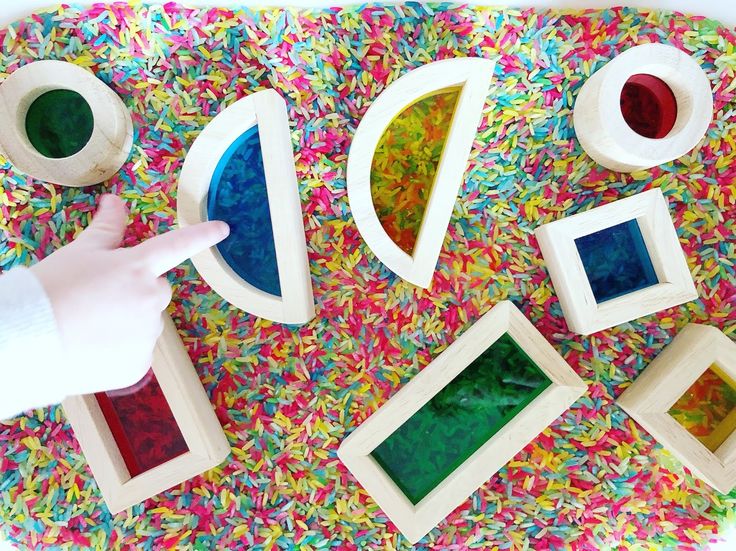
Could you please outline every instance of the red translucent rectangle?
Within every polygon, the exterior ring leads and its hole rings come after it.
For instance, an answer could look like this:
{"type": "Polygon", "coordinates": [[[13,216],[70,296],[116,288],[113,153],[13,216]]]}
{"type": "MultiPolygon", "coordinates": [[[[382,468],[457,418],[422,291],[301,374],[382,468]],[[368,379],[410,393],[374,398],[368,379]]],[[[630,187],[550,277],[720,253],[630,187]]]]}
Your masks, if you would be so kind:
{"type": "Polygon", "coordinates": [[[95,394],[97,400],[131,477],[136,476],[179,456],[188,451],[188,447],[164,394],[152,370],[136,385],[125,389],[95,394]]]}

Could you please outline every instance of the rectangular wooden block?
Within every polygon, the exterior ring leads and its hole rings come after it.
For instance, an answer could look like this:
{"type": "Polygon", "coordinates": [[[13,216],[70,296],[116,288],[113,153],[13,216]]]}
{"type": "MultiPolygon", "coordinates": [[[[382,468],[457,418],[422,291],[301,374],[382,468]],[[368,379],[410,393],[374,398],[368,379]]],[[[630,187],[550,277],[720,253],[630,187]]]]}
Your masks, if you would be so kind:
{"type": "MultiPolygon", "coordinates": [[[[137,390],[142,396],[117,392],[69,397],[62,404],[66,415],[73,429],[109,510],[114,514],[200,474],[220,464],[229,455],[230,447],[183,344],[171,319],[166,314],[164,330],[155,348],[151,377],[146,378],[137,390]],[[145,416],[135,409],[147,406],[148,422],[167,424],[166,442],[152,440],[139,432],[146,424],[145,416]]],[[[155,431],[162,438],[161,431],[155,431]]]]}

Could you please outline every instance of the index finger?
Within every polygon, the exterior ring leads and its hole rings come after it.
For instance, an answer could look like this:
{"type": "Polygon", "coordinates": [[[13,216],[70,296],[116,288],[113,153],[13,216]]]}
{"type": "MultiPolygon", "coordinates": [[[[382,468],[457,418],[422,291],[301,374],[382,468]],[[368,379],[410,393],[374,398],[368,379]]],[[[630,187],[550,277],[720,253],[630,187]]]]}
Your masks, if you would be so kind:
{"type": "Polygon", "coordinates": [[[140,256],[141,260],[150,267],[152,272],[159,276],[200,252],[220,242],[229,235],[229,227],[225,222],[217,221],[210,221],[170,231],[156,236],[140,244],[133,248],[134,253],[140,256]]]}

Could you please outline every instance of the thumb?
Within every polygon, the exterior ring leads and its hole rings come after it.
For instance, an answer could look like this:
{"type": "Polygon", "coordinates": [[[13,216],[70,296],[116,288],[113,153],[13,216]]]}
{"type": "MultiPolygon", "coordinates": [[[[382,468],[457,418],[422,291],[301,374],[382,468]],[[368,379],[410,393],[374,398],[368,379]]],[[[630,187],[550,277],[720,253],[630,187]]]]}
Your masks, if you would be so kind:
{"type": "Polygon", "coordinates": [[[89,225],[78,238],[101,248],[114,249],[120,246],[127,224],[128,213],[123,200],[117,196],[110,194],[106,194],[101,197],[98,209],[89,225]]]}

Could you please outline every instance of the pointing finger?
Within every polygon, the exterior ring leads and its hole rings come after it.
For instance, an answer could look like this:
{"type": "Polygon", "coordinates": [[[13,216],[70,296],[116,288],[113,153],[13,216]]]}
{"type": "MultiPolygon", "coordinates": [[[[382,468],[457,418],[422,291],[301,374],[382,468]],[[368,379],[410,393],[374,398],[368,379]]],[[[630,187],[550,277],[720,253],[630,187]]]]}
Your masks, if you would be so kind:
{"type": "Polygon", "coordinates": [[[143,243],[133,248],[134,254],[140,255],[140,259],[149,266],[155,275],[159,276],[200,252],[220,242],[229,235],[229,227],[225,222],[217,221],[211,221],[195,225],[177,229],[154,237],[143,243]]]}

